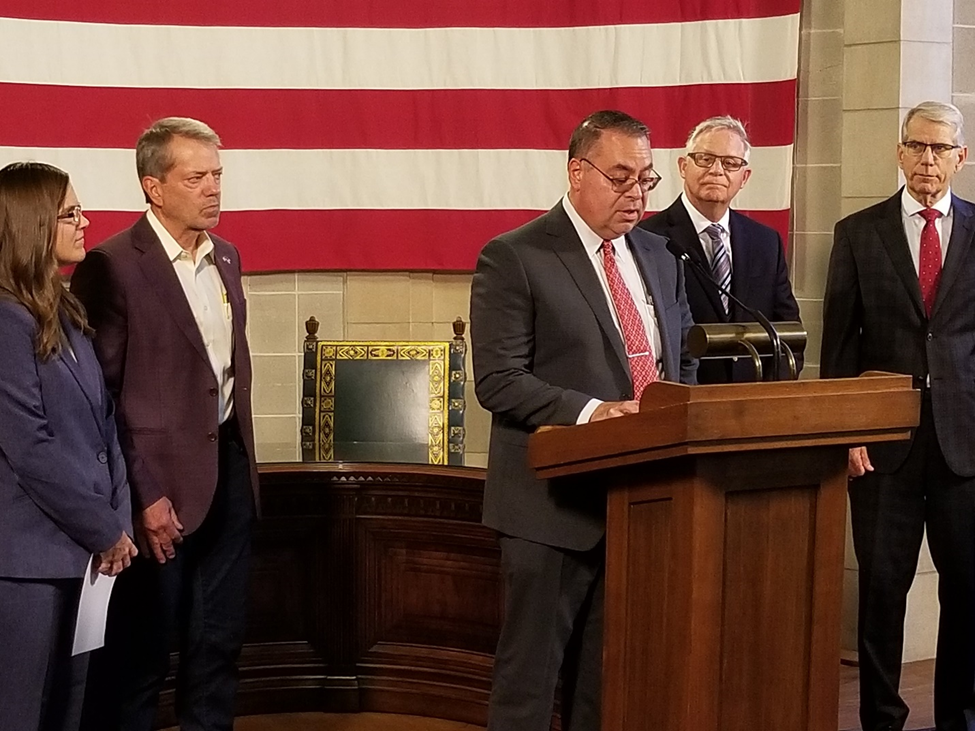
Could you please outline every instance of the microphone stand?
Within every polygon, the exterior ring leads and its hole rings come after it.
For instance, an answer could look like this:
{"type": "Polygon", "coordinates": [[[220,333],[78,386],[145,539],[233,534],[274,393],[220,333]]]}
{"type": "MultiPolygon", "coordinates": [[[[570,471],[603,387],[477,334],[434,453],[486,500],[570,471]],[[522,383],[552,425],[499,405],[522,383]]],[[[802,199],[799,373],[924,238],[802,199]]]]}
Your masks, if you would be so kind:
{"type": "Polygon", "coordinates": [[[705,267],[698,259],[674,240],[668,240],[666,247],[676,258],[691,266],[709,282],[721,293],[727,296],[729,300],[749,314],[761,325],[768,335],[772,346],[773,356],[772,372],[773,380],[778,381],[780,376],[781,359],[783,354],[783,346],[779,334],[765,315],[758,310],[747,306],[738,298],[714,279],[709,269],[705,267]]]}

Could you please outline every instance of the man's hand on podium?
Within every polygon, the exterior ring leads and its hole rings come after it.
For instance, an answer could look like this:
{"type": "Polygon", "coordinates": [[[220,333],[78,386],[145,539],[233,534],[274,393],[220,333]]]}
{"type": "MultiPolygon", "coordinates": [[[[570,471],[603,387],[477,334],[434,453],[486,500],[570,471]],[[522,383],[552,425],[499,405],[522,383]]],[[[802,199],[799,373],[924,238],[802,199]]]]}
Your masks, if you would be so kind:
{"type": "Polygon", "coordinates": [[[639,412],[639,402],[635,400],[628,401],[618,401],[604,402],[598,405],[590,417],[589,421],[592,422],[639,412]]]}

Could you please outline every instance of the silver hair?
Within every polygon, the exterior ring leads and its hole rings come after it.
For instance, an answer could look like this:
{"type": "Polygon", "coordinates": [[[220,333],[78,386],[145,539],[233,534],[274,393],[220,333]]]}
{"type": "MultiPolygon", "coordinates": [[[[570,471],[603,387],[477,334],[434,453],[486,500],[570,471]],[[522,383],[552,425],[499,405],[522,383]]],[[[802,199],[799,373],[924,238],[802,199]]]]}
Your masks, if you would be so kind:
{"type": "Polygon", "coordinates": [[[907,131],[909,123],[916,117],[948,126],[952,132],[953,144],[964,145],[964,119],[960,110],[953,104],[935,101],[924,101],[914,107],[907,112],[904,118],[901,129],[901,142],[907,142],[907,131]]]}
{"type": "Polygon", "coordinates": [[[182,137],[195,140],[218,147],[221,143],[218,135],[207,124],[194,119],[182,117],[168,117],[157,121],[139,137],[136,148],[136,159],[137,171],[140,181],[147,176],[162,179],[175,163],[169,153],[169,143],[175,137],[182,137]]]}
{"type": "Polygon", "coordinates": [[[745,160],[749,159],[751,147],[748,135],[744,125],[741,121],[728,115],[722,115],[709,118],[696,125],[689,135],[686,142],[686,151],[690,152],[693,144],[702,134],[719,129],[727,129],[737,134],[743,142],[745,160]]]}

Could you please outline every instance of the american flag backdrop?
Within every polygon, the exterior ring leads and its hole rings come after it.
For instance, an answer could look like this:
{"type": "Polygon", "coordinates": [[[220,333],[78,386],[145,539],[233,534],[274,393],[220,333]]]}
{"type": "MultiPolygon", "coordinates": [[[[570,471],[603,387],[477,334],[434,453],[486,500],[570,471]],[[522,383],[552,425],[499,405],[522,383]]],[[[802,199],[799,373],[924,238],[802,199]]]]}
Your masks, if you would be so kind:
{"type": "Polygon", "coordinates": [[[799,0],[220,0],[168,0],[161,3],[111,0],[3,0],[0,4],[0,165],[19,159],[39,159],[67,169],[92,222],[87,237],[92,244],[131,224],[145,207],[135,172],[134,145],[139,133],[158,117],[177,115],[203,119],[221,135],[224,145],[224,213],[216,232],[239,245],[248,271],[335,269],[364,270],[471,270],[484,242],[550,208],[565,190],[566,149],[572,128],[588,113],[602,108],[620,108],[651,125],[656,168],[665,178],[649,199],[650,210],[663,209],[681,192],[676,163],[689,128],[709,115],[729,113],[745,121],[753,141],[753,176],[735,206],[786,234],[788,228],[795,119],[799,0]]]}

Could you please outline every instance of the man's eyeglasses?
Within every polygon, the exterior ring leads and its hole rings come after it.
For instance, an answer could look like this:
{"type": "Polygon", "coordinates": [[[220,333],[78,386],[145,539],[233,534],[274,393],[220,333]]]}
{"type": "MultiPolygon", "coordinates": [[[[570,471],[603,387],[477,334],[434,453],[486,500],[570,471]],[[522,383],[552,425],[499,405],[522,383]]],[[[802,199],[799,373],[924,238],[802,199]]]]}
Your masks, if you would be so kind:
{"type": "Polygon", "coordinates": [[[587,163],[604,177],[610,184],[615,193],[625,193],[632,189],[633,185],[638,185],[644,194],[648,193],[656,187],[660,182],[662,178],[657,172],[651,169],[646,176],[637,178],[629,177],[624,178],[611,176],[607,174],[586,158],[580,158],[581,161],[587,163]]]}
{"type": "Polygon", "coordinates": [[[736,172],[740,170],[748,164],[746,160],[742,158],[734,156],[720,156],[704,152],[692,152],[685,155],[689,158],[699,167],[706,169],[710,168],[714,165],[715,161],[720,161],[721,167],[728,172],[736,172]]]}
{"type": "Polygon", "coordinates": [[[66,212],[61,214],[56,217],[58,221],[70,222],[76,227],[80,225],[83,214],[83,210],[81,206],[76,206],[66,212]]]}
{"type": "Polygon", "coordinates": [[[901,143],[901,145],[907,152],[916,157],[922,157],[926,149],[930,148],[934,156],[938,158],[945,158],[949,156],[952,151],[962,148],[961,146],[944,143],[926,143],[914,140],[908,140],[901,143]]]}

